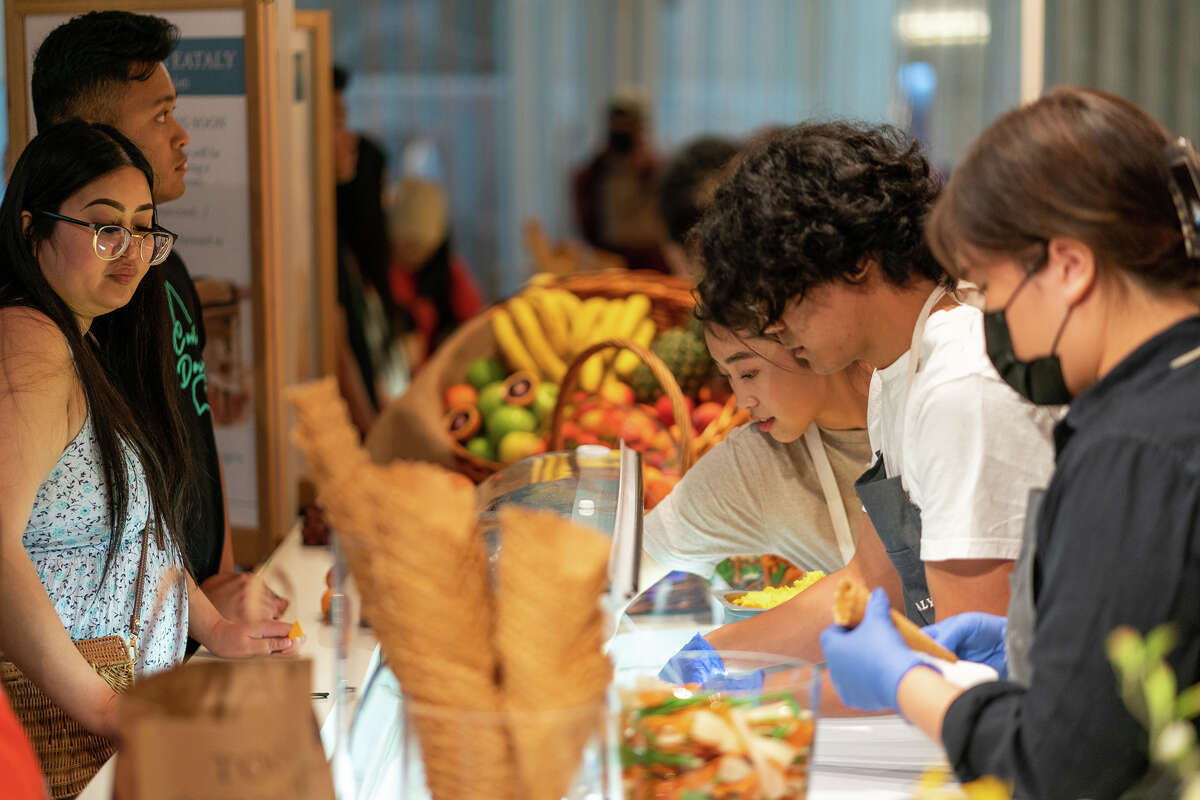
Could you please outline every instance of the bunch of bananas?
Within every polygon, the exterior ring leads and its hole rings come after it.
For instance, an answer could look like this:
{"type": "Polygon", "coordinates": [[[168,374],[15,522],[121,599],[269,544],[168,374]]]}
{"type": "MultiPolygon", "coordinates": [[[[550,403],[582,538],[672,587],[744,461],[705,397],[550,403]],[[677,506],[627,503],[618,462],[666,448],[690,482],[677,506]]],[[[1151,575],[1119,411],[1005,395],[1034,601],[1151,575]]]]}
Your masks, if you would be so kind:
{"type": "MultiPolygon", "coordinates": [[[[561,383],[569,362],[590,345],[611,338],[625,338],[648,348],[656,333],[654,322],[649,316],[651,301],[646,295],[638,293],[625,298],[609,299],[594,297],[584,301],[568,291],[557,288],[533,287],[525,290],[492,312],[492,328],[500,350],[511,369],[527,371],[545,380],[561,383]]],[[[593,355],[581,368],[579,384],[584,391],[594,392],[607,380],[626,378],[641,363],[634,353],[607,351],[593,355]]]]}

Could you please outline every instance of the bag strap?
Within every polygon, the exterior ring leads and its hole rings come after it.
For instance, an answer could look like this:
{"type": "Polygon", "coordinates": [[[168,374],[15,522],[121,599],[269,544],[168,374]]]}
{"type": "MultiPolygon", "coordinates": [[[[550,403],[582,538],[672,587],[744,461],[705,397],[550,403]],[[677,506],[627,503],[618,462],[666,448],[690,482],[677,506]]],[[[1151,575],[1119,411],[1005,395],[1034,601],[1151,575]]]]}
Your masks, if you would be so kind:
{"type": "Polygon", "coordinates": [[[136,664],[138,642],[141,626],[141,610],[149,545],[150,545],[149,522],[142,531],[142,545],[135,591],[134,606],[130,623],[130,639],[132,650],[132,657],[136,664]]]}

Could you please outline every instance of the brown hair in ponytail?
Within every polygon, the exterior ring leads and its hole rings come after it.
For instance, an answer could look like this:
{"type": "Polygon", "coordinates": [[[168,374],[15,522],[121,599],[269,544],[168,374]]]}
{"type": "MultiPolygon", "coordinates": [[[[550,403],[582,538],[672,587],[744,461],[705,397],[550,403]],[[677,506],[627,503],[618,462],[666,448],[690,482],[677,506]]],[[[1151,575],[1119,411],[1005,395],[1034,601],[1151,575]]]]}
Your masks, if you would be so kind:
{"type": "Polygon", "coordinates": [[[1041,262],[1034,257],[1052,237],[1071,237],[1092,249],[1101,272],[1119,271],[1155,290],[1188,290],[1200,286],[1200,264],[1187,258],[1182,230],[1170,192],[1166,148],[1170,139],[1163,127],[1138,107],[1113,95],[1086,89],[1062,88],[1004,115],[983,133],[954,172],[930,216],[926,234],[933,253],[946,269],[959,274],[962,264],[979,255],[1012,258],[1033,270],[1041,262]]]}

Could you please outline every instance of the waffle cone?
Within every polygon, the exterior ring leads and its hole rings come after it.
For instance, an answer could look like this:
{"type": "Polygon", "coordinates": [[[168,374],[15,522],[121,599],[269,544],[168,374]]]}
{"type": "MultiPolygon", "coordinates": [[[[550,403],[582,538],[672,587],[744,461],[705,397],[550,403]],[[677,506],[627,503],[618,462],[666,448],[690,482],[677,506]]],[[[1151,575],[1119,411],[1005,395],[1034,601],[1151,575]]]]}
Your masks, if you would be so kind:
{"type": "Polygon", "coordinates": [[[435,800],[558,800],[569,787],[587,740],[600,726],[612,666],[603,652],[605,618],[597,602],[607,583],[608,538],[550,514],[511,508],[502,510],[503,545],[494,592],[484,542],[477,532],[474,488],[459,475],[432,465],[404,462],[376,465],[368,459],[332,378],[288,390],[298,424],[292,438],[304,454],[321,499],[363,597],[364,609],[410,702],[409,719],[422,751],[427,783],[435,800]]]}
{"type": "Polygon", "coordinates": [[[556,800],[565,794],[578,767],[584,744],[598,728],[605,690],[611,677],[611,666],[602,652],[604,619],[597,602],[606,581],[609,542],[604,536],[571,523],[551,513],[508,507],[500,511],[502,539],[498,581],[495,645],[503,676],[504,698],[523,797],[533,800],[556,800]]]}
{"type": "Polygon", "coordinates": [[[415,707],[407,713],[421,747],[427,785],[434,800],[509,800],[515,798],[508,736],[498,717],[474,719],[457,715],[441,713],[439,708],[426,711],[415,707]]]}

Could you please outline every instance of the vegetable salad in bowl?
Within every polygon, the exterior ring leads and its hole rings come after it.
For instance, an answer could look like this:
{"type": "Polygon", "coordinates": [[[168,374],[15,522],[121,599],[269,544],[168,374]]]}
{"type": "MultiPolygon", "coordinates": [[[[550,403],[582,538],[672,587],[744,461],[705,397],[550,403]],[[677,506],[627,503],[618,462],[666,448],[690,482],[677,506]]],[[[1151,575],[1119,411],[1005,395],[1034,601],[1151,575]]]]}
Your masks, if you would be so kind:
{"type": "MultiPolygon", "coordinates": [[[[763,655],[757,664],[740,664],[725,671],[731,678],[736,671],[762,671],[762,688],[753,690],[720,688],[723,675],[707,682],[709,689],[696,684],[677,686],[643,674],[632,681],[618,677],[621,774],[625,800],[798,800],[806,797],[815,725],[813,705],[817,696],[816,668],[763,655]]],[[[750,654],[725,654],[730,657],[750,654]]]]}

